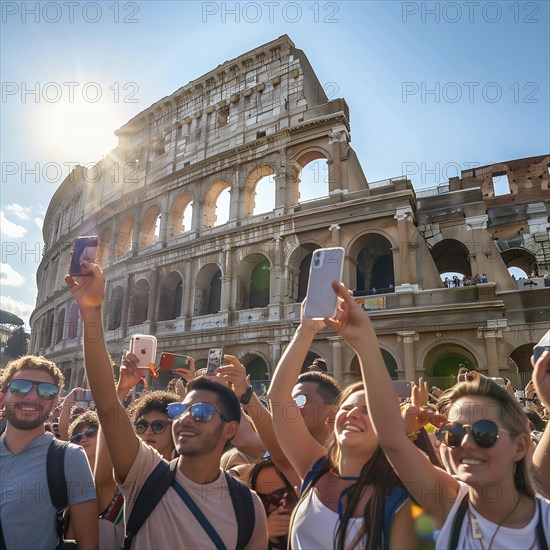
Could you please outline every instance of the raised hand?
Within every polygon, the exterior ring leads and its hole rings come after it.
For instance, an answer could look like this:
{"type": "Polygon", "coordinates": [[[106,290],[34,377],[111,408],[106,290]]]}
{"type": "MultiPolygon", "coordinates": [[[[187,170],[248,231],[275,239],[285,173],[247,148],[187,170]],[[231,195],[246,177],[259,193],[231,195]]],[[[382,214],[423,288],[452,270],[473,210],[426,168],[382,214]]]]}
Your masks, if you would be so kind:
{"type": "Polygon", "coordinates": [[[65,281],[72,293],[74,298],[83,316],[87,310],[101,307],[103,301],[105,286],[105,279],[101,268],[96,264],[88,262],[82,262],[82,266],[87,270],[91,271],[92,275],[84,277],[73,277],[70,275],[65,275],[65,281]]]}

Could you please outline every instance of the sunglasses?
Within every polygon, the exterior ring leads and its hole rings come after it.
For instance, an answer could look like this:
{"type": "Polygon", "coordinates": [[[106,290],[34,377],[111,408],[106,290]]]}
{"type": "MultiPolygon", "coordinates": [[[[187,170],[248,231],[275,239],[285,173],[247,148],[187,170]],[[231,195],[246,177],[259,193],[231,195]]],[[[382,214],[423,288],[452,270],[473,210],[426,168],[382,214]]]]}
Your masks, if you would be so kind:
{"type": "Polygon", "coordinates": [[[286,487],[284,487],[267,494],[256,492],[261,499],[267,514],[270,504],[276,507],[283,506],[287,511],[291,511],[295,506],[298,501],[298,498],[295,493],[286,487]]]}
{"type": "Polygon", "coordinates": [[[307,396],[302,394],[300,394],[293,398],[297,407],[300,408],[304,407],[306,405],[307,401],[307,396]]]}
{"type": "Polygon", "coordinates": [[[212,403],[195,403],[191,404],[175,403],[170,403],[167,407],[167,413],[170,419],[174,420],[184,415],[189,409],[195,421],[203,423],[209,422],[213,418],[214,413],[218,413],[225,422],[231,421],[225,417],[212,403]]]}
{"type": "Polygon", "coordinates": [[[495,422],[487,419],[483,419],[475,422],[472,426],[462,424],[457,422],[449,422],[440,427],[434,434],[439,440],[445,443],[449,447],[454,448],[460,446],[467,432],[469,431],[473,439],[478,446],[486,449],[494,446],[500,436],[500,432],[510,433],[509,431],[499,428],[495,422]]]}
{"type": "Polygon", "coordinates": [[[76,434],[68,440],[72,443],[80,443],[80,442],[85,435],[88,439],[96,436],[98,429],[97,427],[92,426],[83,432],[76,434]]]}
{"type": "Polygon", "coordinates": [[[37,387],[37,392],[39,397],[44,400],[52,400],[59,394],[59,389],[54,384],[46,382],[39,382],[23,379],[12,380],[7,386],[13,396],[25,396],[31,391],[33,387],[37,387]]]}
{"type": "Polygon", "coordinates": [[[141,434],[145,433],[150,426],[152,430],[155,434],[160,434],[164,432],[166,428],[170,423],[170,421],[162,420],[155,420],[150,423],[147,421],[142,419],[137,421],[135,425],[135,430],[137,434],[141,434]]]}

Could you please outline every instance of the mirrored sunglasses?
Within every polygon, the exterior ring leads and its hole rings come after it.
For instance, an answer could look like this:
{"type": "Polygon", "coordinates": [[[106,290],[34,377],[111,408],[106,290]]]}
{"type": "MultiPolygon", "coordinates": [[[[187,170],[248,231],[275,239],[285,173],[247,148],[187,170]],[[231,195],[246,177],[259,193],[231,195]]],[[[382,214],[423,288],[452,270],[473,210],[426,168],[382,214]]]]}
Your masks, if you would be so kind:
{"type": "Polygon", "coordinates": [[[449,447],[454,448],[460,446],[466,434],[470,432],[472,438],[478,446],[486,449],[494,446],[500,436],[500,432],[511,433],[506,430],[500,429],[496,423],[487,419],[483,419],[475,422],[472,426],[462,424],[457,422],[449,422],[440,427],[434,434],[439,440],[443,442],[449,447]]]}
{"type": "Polygon", "coordinates": [[[297,407],[301,408],[304,407],[307,402],[307,396],[302,394],[300,394],[293,398],[297,407]]]}
{"type": "Polygon", "coordinates": [[[79,444],[82,439],[85,435],[88,439],[93,437],[97,435],[98,428],[94,426],[92,426],[83,432],[76,434],[70,438],[69,442],[79,444]]]}
{"type": "Polygon", "coordinates": [[[48,400],[53,400],[58,395],[59,391],[57,387],[54,384],[45,382],[39,382],[23,379],[17,379],[9,381],[8,387],[12,395],[17,396],[25,396],[31,391],[33,387],[36,387],[38,395],[41,399],[48,400]]]}
{"type": "Polygon", "coordinates": [[[135,429],[136,433],[141,434],[145,433],[150,426],[152,431],[156,434],[160,434],[163,433],[171,422],[166,420],[155,420],[150,423],[143,419],[139,419],[135,425],[135,429]]]}
{"type": "Polygon", "coordinates": [[[176,403],[172,403],[167,406],[167,413],[170,419],[174,420],[180,417],[190,410],[192,417],[198,422],[205,423],[210,421],[215,413],[218,413],[224,422],[229,422],[230,420],[223,416],[221,412],[211,403],[196,403],[190,404],[176,403]]]}

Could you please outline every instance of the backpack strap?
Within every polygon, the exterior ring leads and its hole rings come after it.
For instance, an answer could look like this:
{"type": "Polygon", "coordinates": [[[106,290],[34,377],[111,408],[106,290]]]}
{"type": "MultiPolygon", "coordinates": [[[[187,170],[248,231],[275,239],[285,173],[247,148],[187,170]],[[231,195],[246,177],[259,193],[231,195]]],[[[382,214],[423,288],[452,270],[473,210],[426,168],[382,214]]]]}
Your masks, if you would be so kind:
{"type": "Polygon", "coordinates": [[[398,486],[394,486],[384,498],[384,508],[383,512],[384,516],[383,527],[383,539],[385,547],[388,545],[390,537],[391,528],[396,515],[406,501],[410,498],[410,494],[402,487],[398,486]]]}
{"type": "Polygon", "coordinates": [[[253,534],[255,522],[255,511],[252,496],[249,487],[233,477],[224,471],[238,524],[238,538],[236,546],[236,550],[243,550],[248,544],[253,534]]]}
{"type": "Polygon", "coordinates": [[[543,513],[541,499],[536,499],[539,512],[539,519],[537,523],[537,528],[536,526],[538,540],[539,542],[540,550],[548,550],[547,538],[544,532],[543,521],[543,513]]]}
{"type": "Polygon", "coordinates": [[[158,503],[162,498],[174,480],[176,473],[178,459],[177,458],[168,463],[163,460],[158,464],[148,477],[142,487],[137,496],[130,516],[127,523],[122,549],[129,550],[131,546],[133,538],[137,533],[158,503]]]}
{"type": "Polygon", "coordinates": [[[67,485],[64,467],[65,457],[65,453],[69,443],[58,439],[54,437],[51,442],[48,448],[46,462],[47,479],[50,496],[52,503],[56,509],[55,524],[59,543],[62,542],[67,532],[69,524],[69,516],[63,515],[68,504],[67,485]]]}
{"type": "Polygon", "coordinates": [[[453,522],[451,533],[449,548],[453,549],[457,548],[458,542],[463,521],[467,510],[469,496],[467,493],[463,498],[459,506],[453,522]]]}

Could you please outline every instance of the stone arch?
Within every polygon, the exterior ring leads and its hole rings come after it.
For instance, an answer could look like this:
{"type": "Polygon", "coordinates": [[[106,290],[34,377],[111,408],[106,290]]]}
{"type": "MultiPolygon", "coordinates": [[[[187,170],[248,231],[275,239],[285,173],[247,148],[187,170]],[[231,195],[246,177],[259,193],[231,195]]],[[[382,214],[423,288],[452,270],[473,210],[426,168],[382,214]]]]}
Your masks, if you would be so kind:
{"type": "Polygon", "coordinates": [[[98,261],[101,266],[107,266],[111,260],[110,255],[110,244],[112,233],[112,229],[110,226],[103,229],[100,234],[99,240],[98,261]]]}
{"type": "Polygon", "coordinates": [[[472,276],[469,255],[469,251],[466,245],[459,241],[454,239],[444,239],[433,246],[431,250],[431,254],[439,274],[453,272],[459,273],[469,278],[472,276]]]}
{"type": "Polygon", "coordinates": [[[250,376],[251,381],[254,380],[259,380],[264,381],[270,379],[269,372],[269,365],[265,358],[260,355],[256,353],[247,353],[242,359],[242,363],[245,367],[247,372],[250,376]]]}
{"type": "Polygon", "coordinates": [[[56,344],[61,342],[63,338],[63,334],[65,322],[65,308],[61,308],[58,314],[56,332],[55,342],[56,344]]]}
{"type": "Polygon", "coordinates": [[[115,330],[121,326],[122,316],[122,312],[124,293],[124,289],[121,285],[117,285],[112,291],[109,303],[108,326],[108,330],[115,330]]]}
{"type": "Polygon", "coordinates": [[[78,330],[80,318],[79,310],[77,305],[74,301],[71,306],[69,311],[68,330],[68,339],[75,339],[78,335],[78,330]]]}
{"type": "Polygon", "coordinates": [[[375,290],[388,292],[394,289],[395,280],[392,249],[394,245],[387,235],[378,231],[370,231],[358,237],[350,247],[349,256],[355,266],[355,270],[350,270],[350,286],[358,293],[368,294],[375,290]]]}
{"type": "Polygon", "coordinates": [[[160,234],[160,228],[161,208],[156,204],[152,204],[145,212],[143,216],[139,238],[139,245],[140,249],[146,248],[154,245],[159,240],[160,234]]]}
{"type": "Polygon", "coordinates": [[[533,353],[533,348],[536,344],[536,342],[524,344],[515,348],[510,354],[509,357],[515,364],[519,372],[532,373],[532,368],[530,360],[533,353]]]}
{"type": "Polygon", "coordinates": [[[319,358],[323,358],[324,360],[324,357],[318,353],[311,349],[310,349],[307,354],[302,365],[300,373],[308,372],[308,367],[312,365],[315,359],[319,358]]]}
{"type": "Polygon", "coordinates": [[[461,365],[471,370],[479,370],[479,362],[473,351],[467,347],[463,343],[459,344],[452,342],[436,344],[424,352],[424,357],[420,363],[423,367],[428,376],[437,377],[451,377],[456,376],[461,365]]]}
{"type": "Polygon", "coordinates": [[[158,321],[162,321],[166,320],[175,319],[181,315],[182,293],[182,276],[176,271],[172,271],[164,278],[160,286],[160,290],[158,312],[158,321]]]}
{"type": "Polygon", "coordinates": [[[306,295],[312,256],[313,252],[321,246],[316,243],[302,243],[295,249],[290,256],[288,264],[289,266],[289,282],[291,285],[290,292],[291,302],[302,302],[306,295]]]}
{"type": "Polygon", "coordinates": [[[186,231],[190,230],[192,226],[192,219],[194,206],[193,197],[187,193],[183,193],[176,197],[168,214],[168,238],[174,238],[179,236],[186,231]]]}
{"type": "Polygon", "coordinates": [[[194,315],[199,316],[217,313],[220,309],[221,305],[221,281],[222,273],[220,267],[215,263],[209,263],[201,268],[197,276],[195,283],[195,292],[194,315]]]}
{"type": "Polygon", "coordinates": [[[270,263],[266,256],[256,253],[248,256],[240,263],[241,289],[241,309],[246,309],[260,307],[264,307],[269,304],[270,290],[270,263]]]}
{"type": "Polygon", "coordinates": [[[511,248],[502,252],[501,256],[507,268],[516,267],[521,269],[529,276],[533,272],[537,273],[538,271],[536,256],[531,251],[524,248],[511,248]]]}
{"type": "MultiPolygon", "coordinates": [[[[397,360],[393,353],[384,348],[385,347],[380,346],[380,351],[382,355],[386,368],[392,380],[398,380],[398,375],[399,365],[397,360]]],[[[357,355],[354,354],[350,364],[350,373],[355,376],[361,377],[360,364],[357,355]]]]}
{"type": "Polygon", "coordinates": [[[230,183],[224,180],[217,180],[209,186],[209,187],[204,198],[203,221],[204,228],[209,228],[226,223],[229,219],[229,209],[230,197],[227,197],[225,201],[221,199],[223,191],[232,189],[230,183]]]}
{"type": "Polygon", "coordinates": [[[140,279],[135,285],[133,291],[131,317],[128,325],[136,325],[146,322],[148,315],[148,306],[150,286],[147,279],[140,279]]]}
{"type": "Polygon", "coordinates": [[[298,191],[297,196],[299,197],[298,202],[302,202],[315,199],[329,196],[329,171],[332,161],[330,156],[327,151],[319,147],[311,147],[298,154],[295,161],[299,169],[297,180],[298,191]]]}
{"type": "Polygon", "coordinates": [[[132,251],[133,247],[134,237],[134,217],[131,213],[125,216],[120,225],[118,231],[117,248],[117,252],[116,256],[120,257],[125,255],[132,251]]]}
{"type": "MultiPolygon", "coordinates": [[[[276,172],[271,166],[265,165],[251,171],[246,180],[244,191],[244,217],[250,217],[257,213],[257,203],[256,199],[258,183],[264,178],[274,176],[276,172]]],[[[266,212],[274,209],[276,203],[275,198],[276,192],[275,185],[273,185],[273,191],[272,195],[273,199],[271,208],[262,209],[262,212],[266,212]]],[[[271,201],[266,201],[266,205],[271,201]]]]}

